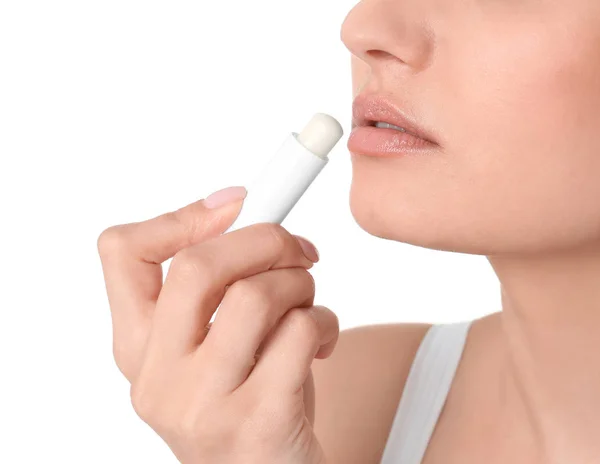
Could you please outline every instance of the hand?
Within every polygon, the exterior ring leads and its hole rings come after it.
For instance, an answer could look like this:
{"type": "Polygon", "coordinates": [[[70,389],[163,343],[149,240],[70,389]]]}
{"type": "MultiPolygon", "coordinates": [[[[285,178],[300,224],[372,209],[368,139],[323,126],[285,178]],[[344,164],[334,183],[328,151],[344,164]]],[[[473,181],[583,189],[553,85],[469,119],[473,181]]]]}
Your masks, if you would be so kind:
{"type": "Polygon", "coordinates": [[[239,211],[241,199],[220,206],[209,198],[144,222],[115,226],[103,231],[98,240],[113,323],[114,356],[120,369],[131,383],[131,399],[135,410],[167,443],[183,464],[292,463],[312,464],[324,462],[323,452],[313,433],[314,397],[310,367],[314,358],[326,358],[333,351],[339,332],[337,317],[325,307],[313,306],[314,282],[308,270],[318,258],[308,242],[289,234],[281,225],[259,224],[221,235],[231,224],[239,211]],[[163,285],[161,263],[172,257],[172,262],[163,285]],[[213,324],[209,323],[218,306],[213,324]]]}

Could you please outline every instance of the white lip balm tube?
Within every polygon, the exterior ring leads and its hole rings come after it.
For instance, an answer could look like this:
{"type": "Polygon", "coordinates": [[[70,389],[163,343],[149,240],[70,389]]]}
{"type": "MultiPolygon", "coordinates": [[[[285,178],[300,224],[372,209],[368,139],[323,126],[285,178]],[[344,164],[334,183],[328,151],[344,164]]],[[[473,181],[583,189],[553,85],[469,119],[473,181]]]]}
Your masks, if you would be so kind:
{"type": "Polygon", "coordinates": [[[343,135],[343,130],[339,122],[334,118],[324,113],[316,113],[300,134],[292,132],[256,179],[247,188],[247,194],[240,212],[234,223],[225,233],[253,224],[266,222],[280,224],[285,218],[317,176],[329,161],[327,156],[343,135]]]}

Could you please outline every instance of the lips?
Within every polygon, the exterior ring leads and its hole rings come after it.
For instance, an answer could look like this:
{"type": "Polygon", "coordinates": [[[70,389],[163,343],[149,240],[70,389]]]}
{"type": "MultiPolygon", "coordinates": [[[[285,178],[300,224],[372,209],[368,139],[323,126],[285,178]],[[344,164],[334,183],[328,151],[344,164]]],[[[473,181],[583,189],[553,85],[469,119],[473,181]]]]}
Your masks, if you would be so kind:
{"type": "Polygon", "coordinates": [[[354,100],[353,109],[352,132],[348,140],[348,147],[350,152],[372,156],[387,156],[429,151],[439,147],[432,134],[421,126],[415,119],[408,116],[396,105],[390,100],[382,96],[365,94],[361,94],[354,100]],[[378,122],[403,128],[404,132],[391,128],[379,128],[374,126],[378,122]]]}

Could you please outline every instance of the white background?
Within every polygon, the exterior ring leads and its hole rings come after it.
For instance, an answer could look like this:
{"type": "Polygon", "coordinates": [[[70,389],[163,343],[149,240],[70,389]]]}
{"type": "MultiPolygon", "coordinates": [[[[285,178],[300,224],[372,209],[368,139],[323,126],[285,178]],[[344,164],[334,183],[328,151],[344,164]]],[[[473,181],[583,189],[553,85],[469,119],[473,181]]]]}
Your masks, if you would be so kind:
{"type": "MultiPolygon", "coordinates": [[[[97,235],[109,225],[146,219],[202,198],[219,188],[246,183],[279,146],[288,132],[300,130],[314,112],[330,112],[349,130],[351,102],[349,54],[339,39],[340,24],[355,1],[302,0],[162,1],[5,0],[0,3],[0,177],[2,274],[0,312],[0,463],[175,463],[168,449],[133,413],[128,397],[129,387],[112,360],[110,319],[96,247],[97,235]]],[[[317,281],[317,302],[336,310],[343,328],[364,324],[411,321],[444,322],[474,318],[499,309],[499,290],[486,258],[426,250],[369,236],[354,222],[348,207],[351,167],[345,137],[332,154],[330,163],[284,223],[289,230],[313,240],[322,254],[313,271],[317,281]]]]}

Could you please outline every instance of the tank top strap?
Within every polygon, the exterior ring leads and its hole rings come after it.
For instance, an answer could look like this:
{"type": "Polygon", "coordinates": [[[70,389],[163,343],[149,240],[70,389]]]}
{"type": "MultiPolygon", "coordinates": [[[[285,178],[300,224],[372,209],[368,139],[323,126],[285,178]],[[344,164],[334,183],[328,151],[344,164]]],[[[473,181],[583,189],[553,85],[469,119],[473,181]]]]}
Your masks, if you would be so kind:
{"type": "Polygon", "coordinates": [[[457,323],[437,325],[430,327],[419,347],[412,365],[399,403],[382,458],[381,464],[420,464],[424,456],[449,392],[464,349],[471,321],[457,323]]]}

